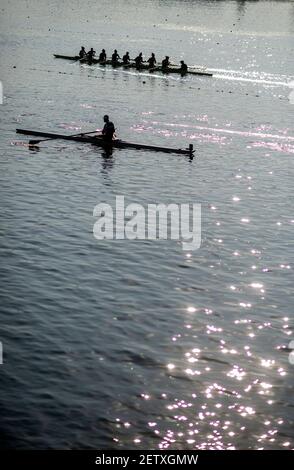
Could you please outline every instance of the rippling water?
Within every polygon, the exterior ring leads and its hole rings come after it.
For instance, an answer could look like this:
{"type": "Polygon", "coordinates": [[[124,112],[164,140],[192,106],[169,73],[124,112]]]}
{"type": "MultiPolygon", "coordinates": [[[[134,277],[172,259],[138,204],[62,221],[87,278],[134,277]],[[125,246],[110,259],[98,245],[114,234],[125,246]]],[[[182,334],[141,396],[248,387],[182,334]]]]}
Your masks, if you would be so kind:
{"type": "Polygon", "coordinates": [[[1,121],[0,149],[1,239],[1,337],[4,363],[0,367],[0,399],[2,448],[190,449],[293,449],[293,384],[294,366],[289,363],[289,343],[293,337],[293,204],[294,100],[289,99],[293,77],[294,2],[288,1],[109,1],[67,2],[29,0],[21,2],[1,0],[1,78],[4,89],[4,105],[0,105],[1,121]],[[202,203],[202,244],[200,250],[186,253],[176,241],[97,241],[93,236],[93,208],[100,202],[114,202],[115,195],[124,195],[127,202],[202,203]],[[41,144],[39,152],[31,152],[22,144],[27,138],[15,135],[15,127],[76,133],[101,127],[101,117],[106,111],[113,117],[120,136],[128,140],[178,147],[193,143],[197,154],[192,162],[181,156],[124,149],[115,151],[112,158],[106,158],[100,150],[83,144],[54,141],[41,144]],[[82,65],[52,58],[54,53],[74,55],[83,43],[86,47],[127,50],[133,55],[141,49],[145,55],[153,50],[159,57],[168,53],[175,62],[183,58],[190,64],[205,66],[215,74],[213,78],[191,76],[184,78],[82,65]]]}

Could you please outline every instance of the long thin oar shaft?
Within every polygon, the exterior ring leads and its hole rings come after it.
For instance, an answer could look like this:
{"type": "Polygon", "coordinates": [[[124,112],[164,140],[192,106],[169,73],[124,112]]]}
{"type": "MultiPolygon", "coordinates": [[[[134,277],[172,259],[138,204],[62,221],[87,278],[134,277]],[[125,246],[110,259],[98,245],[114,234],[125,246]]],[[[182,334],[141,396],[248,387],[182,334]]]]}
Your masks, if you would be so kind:
{"type": "MultiPolygon", "coordinates": [[[[48,139],[35,140],[31,140],[29,141],[29,145],[37,145],[41,142],[43,142],[48,141],[53,139],[51,138],[46,138],[48,139]]],[[[80,133],[68,136],[71,137],[76,137],[86,135],[92,134],[96,132],[97,132],[97,130],[95,131],[84,133],[80,133]]]]}

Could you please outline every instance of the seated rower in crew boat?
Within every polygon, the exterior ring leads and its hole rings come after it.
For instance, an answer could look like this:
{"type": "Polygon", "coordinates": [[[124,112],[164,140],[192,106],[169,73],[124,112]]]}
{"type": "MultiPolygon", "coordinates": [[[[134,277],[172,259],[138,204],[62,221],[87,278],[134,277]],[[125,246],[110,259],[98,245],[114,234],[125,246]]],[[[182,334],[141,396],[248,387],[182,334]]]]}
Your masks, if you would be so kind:
{"type": "Polygon", "coordinates": [[[79,54],[79,58],[81,59],[85,58],[87,54],[84,46],[82,46],[80,51],[79,54]]]}
{"type": "Polygon", "coordinates": [[[101,53],[99,55],[99,60],[100,64],[101,62],[105,62],[106,60],[106,54],[105,49],[102,49],[101,53]]]}
{"type": "Polygon", "coordinates": [[[122,61],[123,59],[123,64],[125,65],[129,65],[130,63],[130,59],[129,52],[125,52],[127,53],[123,56],[122,61]]]}
{"type": "Polygon", "coordinates": [[[112,62],[113,64],[117,64],[120,58],[120,57],[116,49],[115,49],[112,55],[112,62]]]}
{"type": "Polygon", "coordinates": [[[147,61],[149,65],[149,68],[153,68],[155,67],[156,61],[155,55],[156,54],[152,53],[150,58],[147,61]]]}
{"type": "Polygon", "coordinates": [[[87,59],[90,61],[92,61],[96,53],[92,47],[89,52],[87,54],[87,59]]]}
{"type": "Polygon", "coordinates": [[[163,70],[168,68],[170,65],[169,56],[166,56],[165,59],[162,60],[162,68],[163,70]]]}
{"type": "Polygon", "coordinates": [[[135,59],[135,64],[137,69],[141,68],[143,61],[143,56],[141,51],[138,56],[135,59]]]}
{"type": "Polygon", "coordinates": [[[181,66],[180,68],[181,74],[186,74],[188,71],[188,67],[186,63],[182,60],[180,62],[181,66]]]}

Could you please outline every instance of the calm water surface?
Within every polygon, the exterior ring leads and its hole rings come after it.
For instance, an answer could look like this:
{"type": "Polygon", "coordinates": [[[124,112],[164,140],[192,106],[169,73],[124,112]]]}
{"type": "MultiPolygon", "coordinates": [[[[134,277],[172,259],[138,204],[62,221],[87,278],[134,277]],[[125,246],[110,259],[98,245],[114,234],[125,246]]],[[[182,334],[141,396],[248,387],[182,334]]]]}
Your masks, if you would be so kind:
{"type": "Polygon", "coordinates": [[[0,106],[1,288],[1,334],[4,364],[0,366],[1,447],[24,449],[248,449],[285,449],[294,447],[294,366],[289,363],[289,343],[293,337],[293,211],[294,105],[289,98],[293,76],[294,1],[111,1],[65,2],[29,0],[25,2],[1,0],[0,62],[5,102],[0,106]],[[114,203],[116,195],[124,195],[127,202],[202,203],[202,244],[200,250],[186,253],[176,241],[97,241],[93,236],[93,208],[100,202],[114,203]],[[111,159],[92,146],[60,141],[43,143],[37,153],[20,144],[28,138],[15,135],[15,127],[73,133],[101,128],[104,113],[110,114],[122,139],[182,148],[193,142],[197,154],[192,162],[182,156],[131,150],[115,150],[111,159]],[[183,58],[191,65],[202,65],[215,74],[213,78],[189,76],[184,78],[82,65],[52,58],[54,53],[75,55],[81,45],[118,52],[169,54],[174,62],[183,58]]]}

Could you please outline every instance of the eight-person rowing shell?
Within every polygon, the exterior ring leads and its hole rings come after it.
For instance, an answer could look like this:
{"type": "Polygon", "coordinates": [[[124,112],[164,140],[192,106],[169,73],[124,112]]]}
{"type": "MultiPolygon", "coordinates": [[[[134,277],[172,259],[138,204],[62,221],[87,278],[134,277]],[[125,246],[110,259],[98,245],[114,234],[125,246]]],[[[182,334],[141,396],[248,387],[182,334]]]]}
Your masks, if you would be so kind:
{"type": "MultiPolygon", "coordinates": [[[[92,47],[88,53],[87,53],[83,45],[79,53],[79,58],[83,59],[87,58],[90,63],[92,61],[96,53],[92,47]]],[[[156,60],[155,55],[152,51],[151,55],[147,61],[150,71],[156,67],[156,60]]],[[[162,71],[168,70],[171,66],[169,56],[164,56],[166,57],[162,60],[161,67],[162,71]]],[[[138,69],[142,68],[142,65],[144,61],[142,52],[141,51],[137,57],[134,60],[136,68],[138,69]]],[[[188,66],[182,59],[180,62],[180,71],[182,75],[188,73],[188,66]]],[[[112,61],[113,65],[119,64],[120,57],[116,49],[115,49],[112,55],[112,61]]],[[[126,52],[122,59],[123,65],[130,65],[131,61],[129,53],[130,52],[126,52]]],[[[103,48],[99,56],[99,62],[102,63],[106,62],[106,52],[103,48]]]]}

